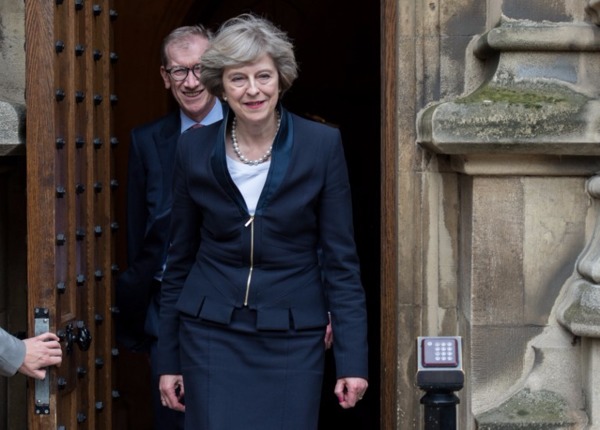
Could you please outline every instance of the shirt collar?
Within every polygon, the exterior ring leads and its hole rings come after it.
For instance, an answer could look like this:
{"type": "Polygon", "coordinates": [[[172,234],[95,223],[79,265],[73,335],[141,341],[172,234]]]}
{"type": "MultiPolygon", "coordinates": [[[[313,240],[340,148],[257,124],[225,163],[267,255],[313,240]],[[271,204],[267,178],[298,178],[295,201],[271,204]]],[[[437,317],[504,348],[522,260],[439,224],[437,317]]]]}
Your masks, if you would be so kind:
{"type": "MultiPolygon", "coordinates": [[[[223,118],[223,110],[221,102],[217,99],[215,103],[211,110],[203,119],[199,124],[205,125],[209,125],[218,121],[223,118]]],[[[182,133],[195,124],[197,123],[186,115],[180,109],[181,128],[180,132],[182,133]]]]}

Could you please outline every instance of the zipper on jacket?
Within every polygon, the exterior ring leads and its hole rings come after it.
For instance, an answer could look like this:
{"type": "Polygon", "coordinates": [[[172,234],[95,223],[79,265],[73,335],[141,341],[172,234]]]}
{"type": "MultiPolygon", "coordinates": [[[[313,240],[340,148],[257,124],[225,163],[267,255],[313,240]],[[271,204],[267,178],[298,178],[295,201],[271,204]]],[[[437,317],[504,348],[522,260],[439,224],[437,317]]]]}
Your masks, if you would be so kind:
{"type": "Polygon", "coordinates": [[[249,272],[247,280],[246,290],[244,300],[244,306],[248,306],[248,301],[251,282],[252,275],[253,271],[254,257],[254,214],[249,219],[244,226],[246,227],[250,226],[250,241],[251,239],[250,248],[250,263],[249,272]]]}

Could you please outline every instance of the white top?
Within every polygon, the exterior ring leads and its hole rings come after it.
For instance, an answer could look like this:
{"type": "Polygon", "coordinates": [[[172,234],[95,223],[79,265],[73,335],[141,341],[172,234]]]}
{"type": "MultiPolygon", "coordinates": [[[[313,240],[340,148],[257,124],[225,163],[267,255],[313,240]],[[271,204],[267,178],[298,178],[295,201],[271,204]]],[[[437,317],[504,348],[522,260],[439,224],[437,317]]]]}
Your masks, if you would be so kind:
{"type": "Polygon", "coordinates": [[[271,161],[270,159],[263,163],[256,165],[249,165],[236,160],[227,155],[227,164],[229,172],[234,182],[240,191],[246,203],[250,215],[254,215],[259,198],[265,184],[271,161]]]}

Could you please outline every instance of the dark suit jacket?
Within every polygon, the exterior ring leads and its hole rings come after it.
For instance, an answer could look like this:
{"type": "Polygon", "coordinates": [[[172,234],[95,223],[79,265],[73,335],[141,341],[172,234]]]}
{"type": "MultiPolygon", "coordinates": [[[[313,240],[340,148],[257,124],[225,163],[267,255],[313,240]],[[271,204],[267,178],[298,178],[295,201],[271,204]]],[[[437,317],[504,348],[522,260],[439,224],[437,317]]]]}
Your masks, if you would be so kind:
{"type": "Polygon", "coordinates": [[[249,216],[244,199],[230,177],[227,166],[224,141],[226,120],[185,134],[181,138],[176,159],[170,247],[162,288],[159,336],[159,374],[180,374],[178,350],[178,317],[182,313],[225,325],[229,324],[234,308],[246,306],[257,311],[257,330],[280,330],[325,327],[328,322],[327,310],[331,311],[334,336],[334,352],[338,377],[348,376],[367,377],[367,347],[365,298],[360,279],[359,263],[354,245],[350,191],[340,134],[337,129],[306,120],[282,110],[281,126],[273,147],[271,166],[254,217],[249,216]],[[318,247],[322,247],[322,276],[317,254],[318,247]]]}
{"type": "MultiPolygon", "coordinates": [[[[116,288],[116,301],[120,312],[117,318],[117,335],[120,342],[131,349],[142,349],[147,346],[148,334],[158,336],[156,323],[145,324],[147,312],[156,313],[155,307],[151,305],[154,299],[158,303],[158,291],[152,291],[157,284],[153,279],[162,267],[166,254],[172,197],[172,185],[175,154],[181,126],[179,111],[175,111],[167,116],[133,129],[131,133],[129,152],[127,191],[127,247],[128,267],[118,278],[116,288]]],[[[150,322],[157,320],[157,315],[150,315],[150,322]]]]}

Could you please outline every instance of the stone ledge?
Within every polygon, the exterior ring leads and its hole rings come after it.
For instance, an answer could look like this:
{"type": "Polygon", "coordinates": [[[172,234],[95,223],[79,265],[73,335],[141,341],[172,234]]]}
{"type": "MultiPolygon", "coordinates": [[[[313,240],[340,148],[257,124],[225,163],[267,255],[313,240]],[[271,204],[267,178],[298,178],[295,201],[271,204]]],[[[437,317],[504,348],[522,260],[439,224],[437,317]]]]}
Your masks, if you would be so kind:
{"type": "Polygon", "coordinates": [[[491,82],[468,96],[429,107],[419,114],[419,143],[434,152],[448,154],[491,153],[548,154],[561,155],[600,155],[600,131],[594,126],[600,122],[598,102],[558,82],[516,82],[506,83],[491,82]]]}
{"type": "Polygon", "coordinates": [[[472,154],[461,154],[453,156],[450,161],[453,171],[471,176],[551,176],[555,177],[568,176],[581,176],[590,177],[600,171],[600,156],[573,156],[536,154],[532,155],[514,154],[491,154],[487,153],[481,154],[472,154]]]}
{"type": "Polygon", "coordinates": [[[0,156],[17,155],[22,155],[24,152],[25,136],[25,106],[20,104],[0,100],[0,156]]]}
{"type": "Polygon", "coordinates": [[[477,417],[478,429],[482,430],[551,429],[557,430],[561,429],[580,429],[581,425],[573,415],[567,402],[559,394],[549,391],[532,391],[524,389],[495,409],[487,412],[477,417]]]}
{"type": "Polygon", "coordinates": [[[583,52],[596,52],[600,50],[600,29],[582,22],[563,22],[559,23],[551,22],[535,22],[520,20],[511,20],[505,17],[500,26],[491,30],[480,37],[477,41],[474,53],[479,59],[485,59],[495,55],[500,51],[548,52],[555,51],[570,52],[574,51],[583,52]]]}
{"type": "Polygon", "coordinates": [[[473,54],[479,58],[488,60],[489,67],[494,67],[493,75],[475,91],[452,100],[437,102],[420,111],[417,120],[417,143],[435,153],[454,155],[461,154],[510,154],[590,156],[600,156],[600,97],[598,91],[600,85],[600,28],[584,23],[537,23],[504,19],[500,26],[481,36],[473,54]]]}

